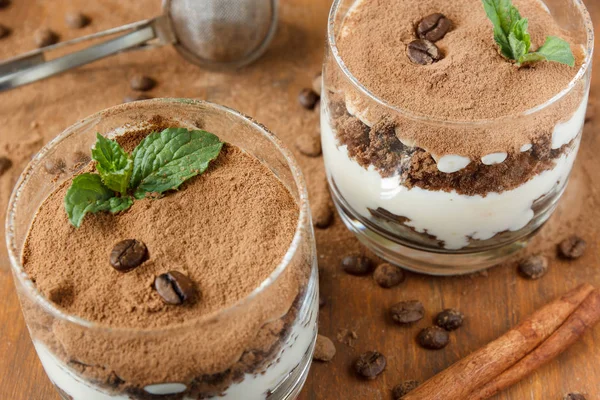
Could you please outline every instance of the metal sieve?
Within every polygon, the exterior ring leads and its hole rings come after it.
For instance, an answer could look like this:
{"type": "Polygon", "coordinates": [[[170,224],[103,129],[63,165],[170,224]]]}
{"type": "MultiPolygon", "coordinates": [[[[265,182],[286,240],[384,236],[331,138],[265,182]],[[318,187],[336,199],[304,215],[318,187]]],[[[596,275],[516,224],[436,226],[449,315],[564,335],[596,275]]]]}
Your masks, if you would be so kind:
{"type": "Polygon", "coordinates": [[[199,66],[213,68],[236,68],[251,63],[263,54],[273,37],[276,29],[277,21],[278,0],[163,0],[163,14],[155,18],[141,21],[116,28],[38,49],[4,61],[0,63],[0,91],[7,90],[55,75],[65,71],[123,51],[172,44],[185,59],[199,66]],[[64,49],[76,44],[124,32],[126,33],[120,36],[48,61],[48,53],[60,49],[64,49]]]}

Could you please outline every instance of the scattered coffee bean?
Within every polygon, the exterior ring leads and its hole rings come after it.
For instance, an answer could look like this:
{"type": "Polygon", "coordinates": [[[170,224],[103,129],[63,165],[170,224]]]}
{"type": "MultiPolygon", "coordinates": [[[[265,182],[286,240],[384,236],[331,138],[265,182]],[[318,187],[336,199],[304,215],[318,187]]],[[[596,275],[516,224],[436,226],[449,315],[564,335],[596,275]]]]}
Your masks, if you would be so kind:
{"type": "Polygon", "coordinates": [[[559,245],[559,251],[562,256],[569,259],[576,259],[582,256],[585,252],[587,245],[586,241],[576,235],[573,235],[568,238],[562,241],[559,245]]]}
{"type": "Polygon", "coordinates": [[[0,176],[1,176],[12,167],[13,164],[10,158],[4,156],[0,156],[0,176]]]}
{"type": "Polygon", "coordinates": [[[420,320],[424,317],[425,311],[423,306],[421,302],[416,300],[410,300],[401,302],[394,305],[390,308],[390,314],[393,321],[399,324],[404,325],[411,324],[416,322],[420,320]]]}
{"type": "Polygon", "coordinates": [[[375,282],[380,286],[384,288],[391,288],[396,286],[404,281],[405,277],[404,273],[402,269],[394,265],[388,263],[385,263],[378,265],[373,274],[375,282]]]}
{"type": "Polygon", "coordinates": [[[448,331],[453,331],[461,327],[463,323],[464,319],[464,315],[460,311],[453,309],[445,309],[436,316],[435,320],[435,324],[440,327],[448,331]]]}
{"type": "Polygon", "coordinates": [[[115,245],[110,254],[110,264],[117,270],[121,272],[127,272],[141,265],[147,258],[148,253],[145,245],[143,242],[133,239],[128,239],[120,242],[115,245]]]}
{"type": "Polygon", "coordinates": [[[579,393],[568,393],[564,398],[564,400],[585,400],[587,399],[583,394],[579,393]]]}
{"type": "Polygon", "coordinates": [[[123,101],[124,103],[128,103],[143,100],[147,100],[153,98],[143,93],[136,93],[138,94],[134,94],[126,96],[123,101]]]}
{"type": "Polygon", "coordinates": [[[66,168],[66,164],[65,160],[61,158],[56,158],[58,159],[50,159],[45,161],[44,166],[46,172],[52,175],[56,175],[60,174],[64,172],[66,168]]]}
{"type": "Polygon", "coordinates": [[[312,84],[312,88],[317,95],[321,96],[322,90],[322,76],[320,72],[319,74],[314,77],[312,84]]]}
{"type": "Polygon", "coordinates": [[[142,91],[146,91],[150,90],[155,87],[156,83],[154,79],[150,77],[138,74],[133,76],[130,81],[130,86],[133,90],[142,91]]]}
{"type": "Polygon", "coordinates": [[[354,366],[356,373],[360,376],[367,379],[375,379],[385,369],[386,365],[386,358],[380,353],[376,351],[369,351],[359,356],[359,358],[355,361],[354,366]]]}
{"type": "Polygon", "coordinates": [[[415,389],[419,386],[419,381],[410,380],[399,384],[394,387],[392,391],[392,395],[394,400],[400,400],[400,399],[411,391],[415,389]]]}
{"type": "Polygon", "coordinates": [[[156,290],[166,304],[178,305],[191,300],[196,296],[196,291],[194,287],[194,283],[185,275],[177,271],[171,271],[157,276],[154,283],[154,285],[156,290]]]}
{"type": "Polygon", "coordinates": [[[298,96],[298,100],[301,105],[306,109],[313,110],[319,100],[319,95],[313,90],[309,88],[305,88],[300,91],[298,96]]]}
{"type": "Polygon", "coordinates": [[[418,333],[417,339],[418,343],[424,348],[433,350],[437,350],[446,347],[449,342],[449,335],[447,331],[437,326],[433,326],[431,327],[425,328],[418,333]]]}
{"type": "Polygon", "coordinates": [[[320,136],[308,133],[298,135],[295,141],[295,147],[303,154],[310,157],[317,157],[321,155],[322,150],[320,136]]]}
{"type": "Polygon", "coordinates": [[[438,13],[430,15],[426,17],[418,24],[417,29],[417,34],[419,38],[427,40],[431,42],[435,42],[441,40],[452,27],[451,21],[442,14],[438,13]]]}
{"type": "Polygon", "coordinates": [[[344,271],[349,274],[354,275],[364,275],[368,274],[372,271],[373,265],[370,259],[364,256],[355,254],[353,255],[349,255],[343,258],[341,264],[344,271]]]}
{"type": "Polygon", "coordinates": [[[0,24],[0,39],[7,37],[11,32],[11,30],[9,28],[4,25],[0,24]]]}
{"type": "Polygon", "coordinates": [[[414,63],[422,65],[426,65],[431,64],[440,60],[443,58],[441,53],[437,46],[433,43],[427,40],[423,39],[419,39],[410,43],[407,48],[407,54],[410,60],[414,63]]]}
{"type": "Polygon", "coordinates": [[[312,214],[313,222],[316,227],[320,229],[325,229],[329,227],[332,223],[334,218],[334,210],[328,198],[324,200],[318,201],[311,205],[311,210],[312,214]]]}
{"type": "Polygon", "coordinates": [[[541,255],[533,255],[521,261],[518,266],[519,272],[525,277],[531,279],[539,279],[547,273],[548,269],[548,262],[547,258],[541,255]]]}
{"type": "Polygon", "coordinates": [[[40,48],[55,44],[59,41],[59,36],[53,31],[47,28],[38,28],[34,33],[34,40],[36,45],[40,48]]]}
{"type": "Polygon", "coordinates": [[[336,353],[336,349],[334,343],[328,338],[322,335],[318,334],[315,347],[313,358],[315,360],[321,361],[328,362],[332,360],[336,353]]]}
{"type": "Polygon", "coordinates": [[[80,12],[68,12],[65,17],[65,22],[69,28],[76,29],[80,29],[88,25],[91,21],[89,17],[85,15],[80,12]]]}

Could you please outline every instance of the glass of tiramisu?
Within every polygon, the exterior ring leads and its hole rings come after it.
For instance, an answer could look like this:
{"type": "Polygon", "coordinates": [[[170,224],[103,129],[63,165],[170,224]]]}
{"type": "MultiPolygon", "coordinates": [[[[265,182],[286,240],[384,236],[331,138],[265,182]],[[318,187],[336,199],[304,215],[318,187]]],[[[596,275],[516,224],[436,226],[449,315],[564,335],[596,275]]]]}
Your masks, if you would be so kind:
{"type": "Polygon", "coordinates": [[[206,102],[171,99],[158,99],[115,106],[73,125],[40,151],[24,172],[11,198],[7,220],[7,241],[15,282],[32,340],[46,373],[64,400],[155,399],[293,399],[298,395],[309,370],[317,332],[318,288],[315,248],[305,184],[295,160],[281,142],[261,125],[232,110],[206,102]],[[61,169],[47,169],[47,164],[62,165],[61,169]]]}
{"type": "Polygon", "coordinates": [[[578,150],[587,107],[594,37],[590,17],[581,0],[452,0],[335,0],[329,17],[328,46],[324,67],[321,115],[323,154],[334,201],[345,224],[375,253],[396,264],[418,272],[441,275],[467,273],[497,264],[524,246],[552,214],[564,190],[578,150]]]}

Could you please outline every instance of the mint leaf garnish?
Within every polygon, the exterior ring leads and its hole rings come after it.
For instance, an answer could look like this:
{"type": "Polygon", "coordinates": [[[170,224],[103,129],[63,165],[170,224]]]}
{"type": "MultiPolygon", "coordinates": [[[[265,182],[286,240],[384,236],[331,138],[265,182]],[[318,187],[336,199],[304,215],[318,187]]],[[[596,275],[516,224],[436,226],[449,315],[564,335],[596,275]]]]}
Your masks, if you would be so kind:
{"type": "Polygon", "coordinates": [[[557,37],[549,36],[546,40],[545,44],[535,52],[530,52],[531,48],[531,40],[528,30],[528,19],[522,18],[518,10],[512,4],[512,0],[482,0],[484,8],[488,17],[492,23],[494,28],[494,38],[499,46],[501,54],[505,57],[516,62],[517,66],[526,65],[541,61],[551,61],[566,64],[572,67],[575,65],[575,59],[568,42],[557,37]]]}
{"type": "Polygon", "coordinates": [[[92,157],[97,163],[96,167],[104,184],[111,189],[124,195],[127,191],[130,178],[133,168],[133,162],[131,158],[121,147],[116,141],[108,139],[97,133],[97,141],[92,151],[92,157]]]}
{"type": "Polygon", "coordinates": [[[169,190],[175,190],[185,181],[204,172],[211,161],[217,158],[223,145],[217,136],[201,130],[189,130],[181,128],[169,128],[159,132],[154,132],[149,135],[134,149],[133,156],[124,151],[118,143],[97,133],[97,141],[92,151],[92,156],[96,162],[96,168],[99,174],[85,173],[74,178],[65,198],[65,209],[72,225],[79,227],[87,213],[95,213],[103,211],[114,213],[126,210],[132,206],[134,200],[131,194],[140,199],[145,197],[148,192],[161,194],[169,190]]]}
{"type": "Polygon", "coordinates": [[[125,210],[132,205],[132,199],[129,197],[116,198],[114,192],[103,183],[100,175],[89,173],[84,173],[74,178],[71,187],[69,188],[65,197],[65,207],[70,223],[76,227],[80,226],[85,216],[88,212],[109,211],[113,213],[125,210]]]}
{"type": "Polygon", "coordinates": [[[218,137],[205,131],[197,130],[192,131],[181,128],[168,128],[159,133],[155,132],[146,137],[136,148],[133,153],[134,165],[131,180],[131,186],[136,188],[135,193],[136,198],[144,198],[147,193],[162,193],[168,190],[175,190],[185,181],[192,177],[202,173],[206,170],[210,162],[216,158],[220,152],[223,144],[218,137]]]}

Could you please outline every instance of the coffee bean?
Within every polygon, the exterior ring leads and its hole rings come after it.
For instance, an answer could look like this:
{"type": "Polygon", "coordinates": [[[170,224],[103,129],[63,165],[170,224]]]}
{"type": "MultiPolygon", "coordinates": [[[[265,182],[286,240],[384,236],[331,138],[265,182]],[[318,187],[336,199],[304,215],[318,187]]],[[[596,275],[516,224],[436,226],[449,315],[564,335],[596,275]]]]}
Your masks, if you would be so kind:
{"type": "Polygon", "coordinates": [[[370,259],[364,256],[355,254],[344,257],[341,264],[344,271],[349,274],[358,276],[362,275],[366,275],[372,271],[373,265],[370,259]]]}
{"type": "Polygon", "coordinates": [[[332,360],[336,353],[336,349],[334,343],[328,338],[322,335],[318,334],[317,337],[313,358],[314,360],[328,362],[332,360]]]}
{"type": "Polygon", "coordinates": [[[438,13],[434,13],[426,17],[418,24],[417,29],[417,34],[419,38],[428,40],[431,42],[435,42],[441,40],[452,27],[451,21],[442,14],[438,13]]]}
{"type": "Polygon", "coordinates": [[[356,360],[354,364],[354,368],[357,374],[362,377],[368,379],[375,379],[385,369],[386,365],[386,358],[380,353],[376,351],[369,351],[364,353],[356,360]]]}
{"type": "Polygon", "coordinates": [[[303,154],[309,157],[317,157],[321,155],[322,150],[320,137],[317,135],[309,133],[303,133],[296,137],[295,143],[295,147],[303,154]]]}
{"type": "Polygon", "coordinates": [[[153,78],[146,76],[137,74],[133,76],[130,81],[130,86],[133,90],[142,91],[146,91],[150,90],[156,86],[156,82],[153,78]]]}
{"type": "Polygon", "coordinates": [[[436,316],[435,320],[435,324],[440,327],[448,331],[453,331],[461,327],[463,323],[464,319],[464,315],[460,311],[453,309],[445,309],[436,316]]]}
{"type": "Polygon", "coordinates": [[[418,343],[424,348],[433,350],[437,350],[446,347],[449,342],[449,335],[447,331],[437,326],[433,326],[431,327],[425,328],[418,333],[417,339],[418,343]]]}
{"type": "Polygon", "coordinates": [[[394,400],[399,400],[404,396],[410,392],[418,387],[420,383],[417,381],[413,380],[409,380],[401,383],[395,386],[392,391],[392,395],[394,400]]]}
{"type": "Polygon", "coordinates": [[[121,272],[127,272],[141,265],[147,258],[148,253],[145,245],[143,242],[133,239],[127,239],[116,244],[113,248],[110,254],[110,264],[117,270],[121,272]]]}
{"type": "Polygon", "coordinates": [[[154,284],[156,290],[166,304],[177,305],[191,301],[196,297],[196,292],[193,281],[185,275],[177,271],[169,271],[171,272],[164,273],[156,277],[154,284]]]}
{"type": "Polygon", "coordinates": [[[47,28],[38,28],[34,33],[34,40],[36,45],[40,48],[55,44],[59,41],[59,36],[53,31],[47,28]]]}
{"type": "Polygon", "coordinates": [[[391,288],[399,284],[404,281],[405,277],[404,273],[402,269],[394,265],[387,263],[383,263],[378,266],[375,270],[373,275],[374,279],[378,285],[384,288],[391,288]]]}
{"type": "Polygon", "coordinates": [[[403,325],[411,324],[416,322],[420,320],[424,317],[425,311],[423,306],[421,302],[416,300],[410,300],[401,302],[394,305],[390,308],[390,313],[392,320],[398,324],[403,325]]]}
{"type": "Polygon", "coordinates": [[[0,24],[0,39],[7,37],[11,32],[11,30],[9,28],[4,25],[0,24]]]}
{"type": "Polygon", "coordinates": [[[306,109],[313,110],[319,100],[319,95],[313,90],[309,88],[305,88],[300,91],[298,96],[298,100],[301,105],[306,109]]]}
{"type": "Polygon", "coordinates": [[[539,255],[533,255],[521,261],[518,266],[519,272],[525,277],[531,279],[539,279],[547,273],[548,269],[548,261],[546,257],[539,255]]]}
{"type": "Polygon", "coordinates": [[[140,94],[134,94],[126,96],[123,101],[124,103],[128,103],[143,100],[147,100],[153,98],[143,93],[138,93],[140,94]]]}
{"type": "Polygon", "coordinates": [[[576,235],[573,235],[562,241],[559,245],[559,251],[562,256],[569,259],[576,259],[582,256],[585,252],[587,245],[586,241],[576,235]]]}
{"type": "Polygon", "coordinates": [[[438,48],[435,44],[427,40],[423,39],[419,39],[410,43],[407,48],[407,54],[409,58],[413,63],[422,65],[426,65],[431,64],[440,60],[443,58],[442,54],[438,48]]]}
{"type": "Polygon", "coordinates": [[[320,229],[325,229],[329,227],[332,223],[334,219],[334,211],[328,197],[327,199],[322,199],[311,204],[311,209],[313,222],[316,227],[320,229]]]}
{"type": "Polygon", "coordinates": [[[0,176],[1,176],[5,173],[11,168],[13,164],[11,160],[7,157],[3,156],[0,156],[0,176]]]}
{"type": "Polygon", "coordinates": [[[63,173],[66,169],[66,163],[64,159],[60,158],[55,158],[57,159],[49,159],[44,162],[44,167],[47,173],[51,174],[52,175],[57,175],[63,173]]]}
{"type": "Polygon", "coordinates": [[[322,76],[320,72],[319,74],[314,77],[312,84],[312,88],[316,94],[317,94],[320,96],[322,92],[322,76]]]}
{"type": "Polygon", "coordinates": [[[88,25],[91,21],[89,17],[85,15],[80,12],[68,12],[65,17],[65,22],[68,27],[74,29],[80,29],[88,25]]]}
{"type": "Polygon", "coordinates": [[[568,393],[564,398],[564,400],[585,400],[587,399],[583,394],[579,393],[568,393]]]}

